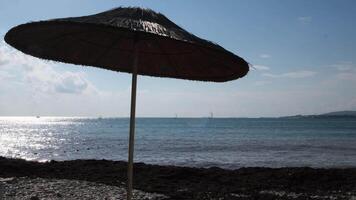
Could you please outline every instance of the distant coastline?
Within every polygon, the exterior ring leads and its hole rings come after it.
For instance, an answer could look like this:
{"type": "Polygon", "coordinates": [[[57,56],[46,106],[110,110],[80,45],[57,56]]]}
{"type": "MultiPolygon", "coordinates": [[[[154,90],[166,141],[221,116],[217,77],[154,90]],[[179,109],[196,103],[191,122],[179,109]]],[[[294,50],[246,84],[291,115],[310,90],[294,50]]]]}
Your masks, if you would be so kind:
{"type": "Polygon", "coordinates": [[[285,116],[279,117],[277,118],[284,119],[292,119],[309,118],[344,118],[356,118],[356,111],[335,111],[337,112],[332,112],[316,115],[303,115],[285,116]]]}

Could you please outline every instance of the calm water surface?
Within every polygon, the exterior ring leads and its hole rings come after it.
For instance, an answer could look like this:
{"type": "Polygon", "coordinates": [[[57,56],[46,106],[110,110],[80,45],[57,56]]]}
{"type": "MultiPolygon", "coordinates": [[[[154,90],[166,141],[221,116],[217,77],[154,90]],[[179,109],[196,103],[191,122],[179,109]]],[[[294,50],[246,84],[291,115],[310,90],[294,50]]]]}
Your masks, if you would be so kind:
{"type": "MultiPolygon", "coordinates": [[[[272,167],[297,166],[324,167],[356,167],[356,119],[250,119],[168,118],[138,118],[136,128],[135,161],[156,164],[190,166],[207,167],[216,166],[226,168],[233,168],[259,166],[272,167]]],[[[40,161],[53,160],[92,159],[127,160],[127,149],[129,119],[124,118],[98,119],[91,118],[29,117],[0,117],[0,156],[21,158],[40,161]]]]}

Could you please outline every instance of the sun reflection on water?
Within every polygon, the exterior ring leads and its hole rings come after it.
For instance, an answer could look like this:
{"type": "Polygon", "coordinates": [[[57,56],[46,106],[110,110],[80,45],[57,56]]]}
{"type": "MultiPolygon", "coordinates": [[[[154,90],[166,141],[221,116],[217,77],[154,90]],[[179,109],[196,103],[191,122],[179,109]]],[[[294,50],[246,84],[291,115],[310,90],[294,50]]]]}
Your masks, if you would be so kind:
{"type": "MultiPolygon", "coordinates": [[[[157,164],[200,166],[216,166],[232,168],[244,166],[262,166],[271,167],[294,166],[314,166],[318,167],[333,166],[356,166],[355,158],[356,126],[355,120],[346,119],[324,120],[316,119],[312,120],[258,119],[211,119],[199,118],[195,119],[145,118],[137,119],[136,161],[157,164]]],[[[129,118],[86,118],[64,117],[0,117],[0,156],[22,158],[28,160],[44,161],[51,160],[94,159],[127,160],[129,122],[129,118]]]]}
{"type": "Polygon", "coordinates": [[[65,130],[65,127],[74,123],[73,118],[53,117],[0,117],[0,155],[7,157],[13,157],[20,158],[28,160],[35,160],[44,161],[48,159],[42,159],[39,157],[39,153],[45,150],[47,151],[51,149],[55,150],[59,148],[62,143],[66,142],[66,139],[59,136],[67,134],[67,133],[60,130],[65,130]],[[62,129],[58,129],[58,127],[62,127],[62,129]]]}

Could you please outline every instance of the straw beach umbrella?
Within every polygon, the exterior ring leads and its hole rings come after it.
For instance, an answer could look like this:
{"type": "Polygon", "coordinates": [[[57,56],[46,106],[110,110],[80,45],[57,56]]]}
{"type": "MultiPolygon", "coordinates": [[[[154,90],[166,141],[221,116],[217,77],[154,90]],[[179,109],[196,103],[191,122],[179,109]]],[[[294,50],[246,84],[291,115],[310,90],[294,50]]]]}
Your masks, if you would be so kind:
{"type": "Polygon", "coordinates": [[[134,148],[135,114],[137,75],[145,75],[202,81],[223,82],[240,78],[246,75],[249,70],[248,63],[243,59],[226,50],[220,46],[191,34],[175,24],[163,15],[147,9],[129,7],[131,8],[118,8],[97,14],[87,16],[57,19],[29,23],[20,25],[13,28],[6,34],[5,41],[17,49],[27,54],[44,59],[86,66],[92,66],[115,71],[132,73],[130,128],[128,166],[128,178],[127,199],[131,199],[132,193],[133,155],[134,148]]]}

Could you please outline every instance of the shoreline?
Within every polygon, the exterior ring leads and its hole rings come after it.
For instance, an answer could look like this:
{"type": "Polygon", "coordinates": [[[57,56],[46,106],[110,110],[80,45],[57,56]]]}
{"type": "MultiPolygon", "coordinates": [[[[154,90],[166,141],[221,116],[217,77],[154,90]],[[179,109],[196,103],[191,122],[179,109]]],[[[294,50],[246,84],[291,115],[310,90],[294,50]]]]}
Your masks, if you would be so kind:
{"type": "MultiPolygon", "coordinates": [[[[337,199],[356,199],[356,168],[309,168],[305,167],[283,168],[267,168],[259,167],[243,168],[232,170],[215,167],[207,168],[200,168],[169,166],[152,165],[141,163],[135,163],[134,168],[134,188],[145,192],[162,194],[169,197],[168,199],[264,199],[313,199],[329,199],[325,197],[337,199]]],[[[123,161],[97,160],[80,160],[39,162],[0,157],[0,178],[26,177],[33,179],[37,178],[50,179],[61,179],[85,181],[112,186],[125,187],[127,163],[123,161]]]]}

